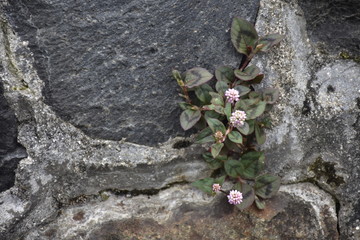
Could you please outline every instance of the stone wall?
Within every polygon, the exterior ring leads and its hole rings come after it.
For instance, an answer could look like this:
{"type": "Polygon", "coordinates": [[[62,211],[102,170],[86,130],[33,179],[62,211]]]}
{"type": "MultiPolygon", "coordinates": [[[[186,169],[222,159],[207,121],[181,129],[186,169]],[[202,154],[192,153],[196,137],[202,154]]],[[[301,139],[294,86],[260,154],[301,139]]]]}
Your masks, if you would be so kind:
{"type": "Polygon", "coordinates": [[[7,239],[233,239],[360,239],[359,162],[360,62],[359,1],[326,1],[266,0],[257,1],[165,0],[80,1],[20,0],[9,0],[0,2],[2,9],[0,39],[1,69],[0,114],[0,181],[0,239],[7,239]],[[190,186],[190,182],[213,174],[200,157],[203,148],[192,143],[191,132],[185,134],[179,126],[178,89],[170,74],[173,68],[184,70],[197,65],[212,70],[221,65],[238,66],[242,57],[231,46],[229,31],[231,20],[236,15],[253,22],[261,35],[272,32],[283,33],[286,37],[274,51],[257,57],[254,61],[264,72],[266,77],[263,85],[280,88],[281,96],[272,114],[273,128],[267,131],[268,138],[265,146],[267,170],[283,177],[279,195],[267,201],[267,209],[262,211],[251,208],[242,212],[225,204],[222,197],[208,197],[190,186]]]}

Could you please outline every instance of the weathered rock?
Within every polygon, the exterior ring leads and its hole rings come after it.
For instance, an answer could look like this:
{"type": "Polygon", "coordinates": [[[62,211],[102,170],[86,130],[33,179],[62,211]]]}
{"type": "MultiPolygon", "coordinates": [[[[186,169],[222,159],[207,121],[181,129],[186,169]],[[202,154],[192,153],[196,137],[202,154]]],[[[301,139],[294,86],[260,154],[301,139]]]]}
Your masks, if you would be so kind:
{"type": "MultiPolygon", "coordinates": [[[[314,47],[308,37],[307,26],[313,24],[305,19],[307,8],[301,9],[294,0],[287,3],[280,1],[263,1],[257,20],[257,28],[263,33],[277,31],[286,34],[286,39],[276,51],[259,60],[258,64],[266,69],[267,79],[265,85],[275,86],[281,89],[281,98],[272,115],[274,126],[268,133],[267,143],[263,147],[266,151],[271,171],[279,173],[283,178],[284,183],[303,181],[313,182],[331,194],[336,198],[339,218],[340,239],[356,239],[359,233],[357,217],[360,213],[357,207],[359,195],[360,167],[358,165],[360,148],[358,143],[359,139],[359,87],[357,77],[360,73],[360,64],[350,60],[339,60],[337,53],[333,55],[324,55],[322,51],[314,47]]],[[[311,34],[321,35],[321,31],[315,31],[311,34]]],[[[351,36],[352,32],[344,37],[351,36]]]]}
{"type": "MultiPolygon", "coordinates": [[[[17,172],[15,187],[0,194],[1,207],[0,212],[4,217],[0,219],[0,239],[12,239],[25,233],[30,229],[53,219],[58,213],[58,208],[83,198],[90,198],[102,191],[109,189],[113,191],[157,191],[172,184],[182,182],[190,182],[203,176],[207,176],[211,172],[199,157],[202,149],[192,146],[188,147],[186,153],[183,148],[173,148],[172,145],[180,145],[177,138],[158,148],[137,145],[121,141],[98,140],[89,138],[72,125],[58,118],[54,112],[43,102],[42,89],[43,85],[32,65],[31,53],[18,37],[7,31],[8,35],[1,34],[0,42],[4,43],[6,37],[11,45],[1,44],[0,49],[2,63],[5,67],[1,74],[6,94],[19,122],[18,131],[18,139],[21,144],[26,147],[29,156],[20,162],[17,172]],[[9,66],[10,62],[16,71],[10,71],[9,66]],[[7,56],[6,52],[12,54],[7,56]]],[[[9,25],[3,24],[3,28],[10,30],[9,25]]]]}
{"type": "Polygon", "coordinates": [[[0,192],[10,188],[14,185],[15,177],[15,170],[17,167],[18,163],[21,159],[26,157],[26,153],[24,148],[17,142],[17,124],[15,115],[13,110],[9,106],[3,94],[4,93],[2,84],[0,82],[0,192]]]}
{"type": "MultiPolygon", "coordinates": [[[[95,138],[109,138],[109,132],[120,134],[124,126],[111,125],[111,131],[105,130],[103,135],[80,124],[82,116],[98,118],[90,114],[101,113],[108,101],[100,98],[110,96],[111,85],[119,88],[118,79],[127,82],[121,92],[135,99],[118,98],[118,109],[126,101],[145,109],[148,103],[138,102],[138,95],[131,90],[135,83],[125,80],[134,78],[140,73],[150,74],[140,67],[143,63],[136,58],[118,59],[119,55],[102,55],[98,47],[105,43],[105,50],[112,51],[111,44],[119,41],[115,38],[96,41],[82,26],[100,30],[99,34],[117,33],[116,23],[108,21],[120,16],[134,21],[120,27],[131,26],[147,17],[155,20],[136,2],[113,5],[113,9],[132,9],[128,14],[112,11],[106,3],[100,2],[107,11],[101,12],[92,5],[75,7],[72,2],[42,1],[9,1],[7,11],[11,24],[2,21],[0,37],[0,59],[4,67],[0,73],[6,97],[18,120],[18,141],[27,149],[28,157],[19,163],[14,187],[0,194],[0,239],[7,239],[112,239],[267,239],[359,239],[359,154],[359,91],[355,76],[359,76],[360,66],[353,61],[340,60],[337,55],[325,55],[308,39],[306,11],[294,0],[262,0],[256,25],[260,33],[279,32],[287,36],[276,50],[256,58],[255,62],[267,74],[263,86],[274,86],[280,89],[281,97],[272,114],[273,128],[267,132],[267,142],[263,147],[267,157],[267,171],[280,174],[283,183],[279,195],[268,201],[266,211],[256,211],[253,207],[243,213],[226,204],[226,199],[219,196],[214,199],[204,195],[184,184],[212,173],[198,156],[204,150],[191,144],[191,139],[175,138],[157,147],[138,145],[124,141],[106,140],[95,138]],[[109,77],[102,92],[98,82],[68,90],[75,105],[60,106],[65,95],[56,95],[55,87],[59,88],[58,93],[65,93],[60,80],[72,87],[79,86],[77,80],[104,79],[109,77]],[[125,60],[129,67],[122,66],[125,72],[135,66],[129,78],[110,63],[114,59],[118,62],[125,60]],[[97,96],[95,104],[100,104],[100,111],[93,111],[88,96],[97,96]],[[85,110],[73,118],[65,115],[66,111],[73,112],[83,105],[85,110]],[[84,45],[70,45],[79,41],[78,36],[84,36],[84,45]],[[73,30],[68,33],[60,20],[73,30]],[[66,9],[69,13],[62,14],[55,9],[66,9]],[[101,16],[105,22],[91,22],[101,16]],[[79,102],[73,96],[76,92],[80,93],[79,102]],[[86,72],[85,65],[95,70],[86,72]],[[73,14],[77,8],[85,11],[73,14]],[[83,35],[73,32],[82,29],[83,35]],[[49,59],[45,66],[42,57],[49,59]]],[[[228,25],[233,12],[227,12],[221,17],[220,25],[196,23],[186,19],[179,29],[190,35],[188,31],[201,30],[203,26],[220,27],[213,32],[220,39],[198,42],[209,47],[188,50],[185,39],[155,39],[167,47],[166,51],[159,46],[152,63],[148,62],[150,53],[145,53],[144,65],[155,74],[149,81],[160,78],[163,100],[172,109],[176,109],[175,83],[165,76],[172,67],[185,68],[200,64],[208,68],[222,63],[237,64],[239,55],[234,53],[226,32],[221,24],[228,25]],[[211,52],[225,52],[219,58],[205,55],[211,52]],[[174,49],[174,58],[167,54],[168,49],[174,49]],[[184,41],[183,45],[169,46],[178,42],[184,41]],[[155,66],[171,66],[165,70],[155,66]]],[[[152,141],[144,139],[145,145],[166,140],[155,132],[146,132],[152,141]]],[[[213,15],[215,3],[209,3],[197,17],[213,15]]],[[[165,115],[153,120],[156,124],[169,119],[165,115]]],[[[150,40],[155,34],[139,29],[139,35],[148,34],[150,40]]],[[[171,125],[177,123],[178,113],[174,112],[171,125]]],[[[129,38],[119,38],[130,42],[136,36],[129,32],[129,38]]],[[[149,87],[140,92],[146,96],[153,90],[149,87]]],[[[144,111],[134,117],[140,124],[144,111]]],[[[199,4],[184,1],[184,8],[199,4]]],[[[138,48],[131,47],[134,54],[138,54],[138,48]]],[[[146,123],[142,126],[141,133],[146,131],[146,123]]],[[[151,111],[159,116],[162,110],[151,111]]],[[[175,16],[185,17],[184,12],[175,16]]],[[[106,126],[98,124],[98,130],[106,126]]],[[[168,29],[176,26],[169,23],[168,29]]],[[[145,40],[137,44],[146,44],[145,40]]]]}
{"type": "Polygon", "coordinates": [[[358,62],[360,59],[360,42],[359,38],[360,32],[360,17],[358,9],[360,8],[360,2],[356,0],[349,0],[345,1],[339,0],[303,0],[298,2],[303,10],[307,23],[307,28],[310,39],[315,43],[321,46],[324,50],[334,54],[340,54],[344,57],[353,58],[357,58],[358,62]]]}
{"type": "Polygon", "coordinates": [[[81,238],[94,240],[111,239],[200,239],[214,240],[223,239],[235,240],[242,239],[338,239],[336,214],[334,210],[334,202],[329,195],[310,184],[297,184],[282,188],[279,196],[267,202],[267,210],[261,211],[252,208],[246,211],[242,212],[230,205],[226,204],[226,198],[223,194],[213,199],[185,186],[179,186],[163,191],[158,194],[149,196],[140,195],[131,197],[114,195],[109,193],[102,193],[107,197],[84,205],[74,206],[64,209],[56,221],[48,225],[30,232],[26,239],[62,239],[67,240],[81,238]]]}
{"type": "Polygon", "coordinates": [[[165,142],[171,137],[183,135],[184,131],[180,127],[178,117],[180,113],[177,103],[180,99],[177,95],[178,88],[171,76],[171,69],[176,68],[182,71],[195,66],[207,67],[212,70],[217,66],[226,64],[237,66],[241,58],[230,45],[228,30],[233,16],[238,15],[254,22],[259,1],[232,1],[228,2],[203,0],[199,1],[188,0],[184,1],[171,0],[133,1],[100,1],[95,0],[83,2],[38,0],[22,2],[10,0],[6,12],[13,27],[23,40],[29,41],[29,46],[34,54],[35,66],[40,78],[45,82],[44,94],[47,102],[59,116],[94,138],[117,140],[124,138],[128,141],[152,146],[160,142],[165,142]]]}

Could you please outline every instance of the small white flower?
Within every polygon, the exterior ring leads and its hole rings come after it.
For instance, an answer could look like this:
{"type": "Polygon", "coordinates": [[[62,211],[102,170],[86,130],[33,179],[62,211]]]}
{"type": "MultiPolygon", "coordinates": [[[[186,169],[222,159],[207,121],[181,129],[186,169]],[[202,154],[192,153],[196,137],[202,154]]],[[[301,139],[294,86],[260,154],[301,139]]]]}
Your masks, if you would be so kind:
{"type": "Polygon", "coordinates": [[[228,89],[225,93],[225,94],[227,101],[228,102],[233,104],[234,103],[238,101],[239,101],[239,92],[235,89],[228,89]]]}
{"type": "Polygon", "coordinates": [[[243,200],[243,198],[242,193],[237,190],[231,190],[229,194],[230,195],[227,195],[228,198],[228,202],[231,204],[235,205],[240,204],[243,200]]]}
{"type": "Polygon", "coordinates": [[[214,184],[213,183],[212,188],[214,192],[219,192],[221,189],[221,185],[219,184],[214,184]]]}
{"type": "Polygon", "coordinates": [[[230,123],[235,127],[240,127],[244,125],[244,121],[246,120],[246,113],[244,111],[236,110],[237,111],[233,112],[231,117],[230,118],[230,123]]]}

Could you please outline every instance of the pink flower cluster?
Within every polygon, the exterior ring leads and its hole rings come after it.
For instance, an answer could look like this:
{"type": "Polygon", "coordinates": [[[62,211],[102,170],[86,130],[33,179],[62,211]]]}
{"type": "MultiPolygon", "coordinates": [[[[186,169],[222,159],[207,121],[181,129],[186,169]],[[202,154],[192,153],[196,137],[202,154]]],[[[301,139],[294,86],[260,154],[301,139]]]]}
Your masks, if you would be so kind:
{"type": "Polygon", "coordinates": [[[221,189],[221,185],[219,184],[214,184],[213,183],[212,188],[214,192],[219,192],[221,189]]]}
{"type": "Polygon", "coordinates": [[[237,90],[233,89],[228,89],[225,93],[226,98],[227,102],[228,102],[232,104],[238,101],[239,101],[239,92],[237,90]]]}
{"type": "Polygon", "coordinates": [[[235,205],[240,204],[243,200],[243,198],[242,193],[237,190],[231,190],[229,194],[230,195],[227,195],[228,198],[228,202],[231,204],[235,205]]]}
{"type": "Polygon", "coordinates": [[[244,125],[244,121],[246,120],[246,113],[244,111],[236,110],[237,111],[233,112],[231,117],[230,118],[230,123],[235,127],[240,127],[244,125]]]}

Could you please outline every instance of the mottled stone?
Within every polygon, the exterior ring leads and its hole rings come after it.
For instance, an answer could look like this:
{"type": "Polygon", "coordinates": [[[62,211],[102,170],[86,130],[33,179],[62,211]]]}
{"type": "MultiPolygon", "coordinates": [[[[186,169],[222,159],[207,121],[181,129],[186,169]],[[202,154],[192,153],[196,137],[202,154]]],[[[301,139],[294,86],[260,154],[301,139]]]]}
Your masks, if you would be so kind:
{"type": "Polygon", "coordinates": [[[251,21],[255,20],[259,0],[253,1],[168,0],[134,1],[125,0],[119,1],[75,1],[71,0],[61,1],[38,0],[32,1],[16,1],[10,0],[6,10],[10,23],[23,40],[29,41],[29,46],[34,55],[36,69],[40,77],[45,83],[44,93],[46,101],[59,116],[83,131],[91,137],[114,140],[125,138],[131,142],[153,146],[170,138],[184,134],[178,119],[180,110],[177,104],[180,100],[176,83],[171,77],[171,69],[176,68],[182,71],[195,66],[205,67],[212,71],[219,65],[238,65],[241,59],[230,43],[229,29],[232,17],[238,15],[251,21]]]}
{"type": "MultiPolygon", "coordinates": [[[[301,181],[313,182],[334,196],[337,202],[340,235],[340,239],[357,239],[358,229],[356,220],[360,213],[357,204],[359,197],[360,168],[358,164],[360,159],[359,136],[359,90],[358,77],[360,73],[360,64],[350,60],[340,60],[336,57],[326,54],[309,40],[308,27],[315,23],[306,18],[308,12],[319,18],[327,14],[326,9],[316,8],[316,2],[314,8],[300,8],[296,1],[263,1],[258,15],[256,27],[263,33],[278,31],[285,34],[286,38],[277,50],[259,59],[258,64],[265,72],[267,79],[263,86],[274,86],[279,88],[281,97],[271,114],[273,120],[273,128],[267,132],[268,136],[267,141],[263,148],[266,152],[270,171],[281,175],[284,183],[291,183],[301,181]]],[[[343,31],[344,38],[352,38],[353,32],[345,33],[345,28],[341,29],[331,25],[334,31],[343,31]]],[[[327,36],[338,37],[334,32],[330,32],[327,36]]],[[[337,17],[333,16],[335,18],[326,24],[336,21],[337,17]]],[[[339,17],[340,23],[345,18],[339,17]]],[[[354,41],[359,41],[358,35],[354,41]]]]}
{"type": "Polygon", "coordinates": [[[302,239],[325,239],[334,240],[338,239],[336,214],[334,210],[335,203],[329,195],[310,184],[299,184],[282,188],[279,196],[267,201],[267,209],[263,211],[252,208],[242,212],[228,203],[224,195],[219,195],[215,198],[206,196],[188,187],[178,186],[165,190],[158,194],[149,196],[137,196],[131,197],[110,195],[105,201],[94,201],[85,206],[79,205],[64,209],[56,221],[39,229],[33,229],[25,239],[55,239],[74,240],[80,237],[91,240],[119,239],[145,239],[152,240],[159,239],[180,240],[184,239],[209,240],[227,239],[231,240],[248,239],[281,239],[285,240],[302,239]]]}

